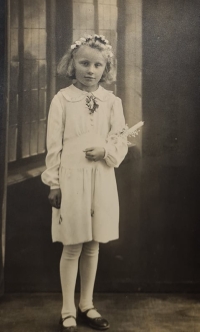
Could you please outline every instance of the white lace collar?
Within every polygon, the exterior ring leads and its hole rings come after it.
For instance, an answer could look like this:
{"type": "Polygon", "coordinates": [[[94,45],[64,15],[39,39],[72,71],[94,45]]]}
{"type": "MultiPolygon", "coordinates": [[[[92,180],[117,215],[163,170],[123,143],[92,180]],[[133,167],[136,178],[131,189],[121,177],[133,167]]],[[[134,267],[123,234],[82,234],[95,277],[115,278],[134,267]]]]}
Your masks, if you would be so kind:
{"type": "MultiPolygon", "coordinates": [[[[68,87],[60,90],[60,91],[67,101],[76,102],[82,100],[83,98],[87,98],[85,97],[92,94],[91,93],[86,91],[81,90],[76,87],[72,84],[68,87]]],[[[104,101],[108,99],[110,95],[110,94],[114,93],[112,91],[104,89],[103,87],[99,85],[98,89],[92,93],[96,98],[102,101],[104,101]]]]}

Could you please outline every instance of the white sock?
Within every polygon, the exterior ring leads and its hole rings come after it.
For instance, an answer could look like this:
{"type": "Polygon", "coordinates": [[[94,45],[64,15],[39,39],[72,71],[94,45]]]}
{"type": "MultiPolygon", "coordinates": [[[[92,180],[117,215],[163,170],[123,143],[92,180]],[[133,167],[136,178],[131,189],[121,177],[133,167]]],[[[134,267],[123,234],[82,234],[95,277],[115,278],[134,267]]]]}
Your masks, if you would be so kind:
{"type": "MultiPolygon", "coordinates": [[[[82,244],[79,244],[75,245],[71,245],[63,246],[63,250],[60,263],[60,274],[62,291],[63,299],[63,305],[61,313],[63,319],[67,316],[72,315],[76,318],[76,310],[74,298],[75,291],[76,277],[77,279],[78,265],[79,258],[82,248],[82,244]]],[[[73,318],[69,318],[63,322],[64,327],[65,326],[72,326],[77,324],[73,318]]]]}
{"type": "MultiPolygon", "coordinates": [[[[98,261],[99,247],[99,243],[94,241],[89,242],[85,243],[84,242],[81,255],[80,260],[80,275],[81,287],[80,302],[79,306],[81,311],[85,311],[93,307],[93,293],[96,274],[98,261]]],[[[100,317],[100,315],[96,310],[92,310],[87,313],[88,317],[93,318],[100,317]]]]}

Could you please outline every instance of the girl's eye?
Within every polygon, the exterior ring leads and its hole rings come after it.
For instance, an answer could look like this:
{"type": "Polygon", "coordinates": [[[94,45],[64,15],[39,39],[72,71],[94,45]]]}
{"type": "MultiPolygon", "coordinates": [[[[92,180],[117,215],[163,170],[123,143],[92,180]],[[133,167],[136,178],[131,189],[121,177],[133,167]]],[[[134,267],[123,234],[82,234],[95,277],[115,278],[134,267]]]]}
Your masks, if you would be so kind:
{"type": "Polygon", "coordinates": [[[88,62],[86,61],[82,63],[84,66],[88,66],[88,62]]]}
{"type": "Polygon", "coordinates": [[[99,67],[103,65],[100,63],[98,63],[94,66],[99,67]]]}

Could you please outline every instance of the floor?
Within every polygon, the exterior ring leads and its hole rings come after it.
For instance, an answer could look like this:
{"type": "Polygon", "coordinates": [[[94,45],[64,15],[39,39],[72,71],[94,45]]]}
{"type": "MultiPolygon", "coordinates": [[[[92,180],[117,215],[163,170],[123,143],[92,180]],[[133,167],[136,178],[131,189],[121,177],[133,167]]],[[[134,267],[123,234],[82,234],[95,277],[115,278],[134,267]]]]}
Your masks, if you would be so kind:
{"type": "MultiPolygon", "coordinates": [[[[110,322],[110,332],[200,332],[200,294],[134,294],[94,294],[95,305],[98,309],[110,322]]],[[[59,331],[58,323],[61,300],[61,294],[32,293],[32,294],[23,293],[21,294],[8,294],[0,299],[0,332],[52,332],[59,331]]],[[[93,331],[88,327],[83,325],[79,325],[78,332],[88,332],[93,331]]]]}

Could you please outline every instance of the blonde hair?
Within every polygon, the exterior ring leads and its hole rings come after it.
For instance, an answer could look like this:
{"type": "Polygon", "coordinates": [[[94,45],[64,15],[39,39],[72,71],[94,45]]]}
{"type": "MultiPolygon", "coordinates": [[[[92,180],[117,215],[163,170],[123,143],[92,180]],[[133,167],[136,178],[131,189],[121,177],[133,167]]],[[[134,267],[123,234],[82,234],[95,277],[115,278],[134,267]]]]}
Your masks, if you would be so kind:
{"type": "Polygon", "coordinates": [[[64,55],[61,59],[57,67],[57,73],[61,76],[67,77],[71,79],[76,79],[76,76],[74,64],[74,56],[81,46],[85,45],[98,50],[103,53],[103,55],[107,60],[106,66],[103,74],[99,82],[104,82],[109,84],[116,80],[115,62],[113,53],[111,45],[107,41],[104,36],[100,35],[92,35],[94,36],[88,35],[81,38],[73,44],[71,46],[64,55]]]}

